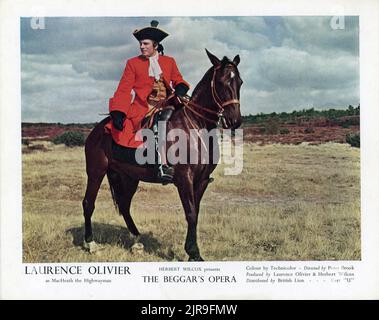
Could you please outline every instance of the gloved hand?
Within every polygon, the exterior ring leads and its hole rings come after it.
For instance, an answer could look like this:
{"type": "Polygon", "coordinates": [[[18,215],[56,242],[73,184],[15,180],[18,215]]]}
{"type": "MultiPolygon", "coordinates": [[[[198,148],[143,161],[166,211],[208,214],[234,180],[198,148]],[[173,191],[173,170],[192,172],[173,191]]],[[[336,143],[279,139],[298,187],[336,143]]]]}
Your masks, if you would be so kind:
{"type": "Polygon", "coordinates": [[[176,85],[174,89],[175,89],[175,95],[179,97],[182,97],[188,92],[189,88],[186,84],[182,83],[178,83],[180,84],[176,85]]]}
{"type": "Polygon", "coordinates": [[[112,111],[110,114],[111,117],[113,122],[113,125],[117,130],[122,131],[124,126],[124,121],[126,116],[123,112],[119,111],[112,111]]]}

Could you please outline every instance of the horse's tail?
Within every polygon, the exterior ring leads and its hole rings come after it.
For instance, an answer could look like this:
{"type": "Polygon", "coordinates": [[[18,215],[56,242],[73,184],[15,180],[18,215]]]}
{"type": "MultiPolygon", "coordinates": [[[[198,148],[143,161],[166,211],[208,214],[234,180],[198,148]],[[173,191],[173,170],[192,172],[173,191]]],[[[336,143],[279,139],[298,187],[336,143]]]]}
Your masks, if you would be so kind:
{"type": "Polygon", "coordinates": [[[124,219],[129,230],[132,234],[136,236],[140,235],[140,234],[130,214],[130,202],[133,195],[138,185],[138,181],[134,184],[135,190],[131,192],[132,189],[129,190],[127,186],[123,183],[123,176],[111,169],[108,169],[107,176],[109,183],[112,196],[115,207],[118,212],[123,215],[124,219]],[[121,210],[119,209],[121,204],[121,210]]]}
{"type": "Polygon", "coordinates": [[[123,187],[121,177],[119,174],[111,169],[108,169],[107,174],[107,176],[113,201],[115,207],[117,211],[121,214],[119,210],[119,206],[120,200],[124,192],[123,191],[123,187]]]}

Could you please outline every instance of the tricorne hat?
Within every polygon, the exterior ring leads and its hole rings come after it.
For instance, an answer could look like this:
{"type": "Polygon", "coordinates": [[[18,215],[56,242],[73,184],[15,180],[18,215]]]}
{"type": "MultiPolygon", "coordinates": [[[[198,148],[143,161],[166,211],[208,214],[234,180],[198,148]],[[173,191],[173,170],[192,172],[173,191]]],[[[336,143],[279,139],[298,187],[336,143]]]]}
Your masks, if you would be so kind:
{"type": "Polygon", "coordinates": [[[141,29],[138,30],[138,29],[133,32],[133,34],[137,39],[139,41],[143,40],[148,39],[155,41],[159,43],[160,42],[169,35],[168,33],[158,28],[157,27],[159,23],[158,21],[154,20],[153,20],[150,27],[145,27],[141,29]]]}

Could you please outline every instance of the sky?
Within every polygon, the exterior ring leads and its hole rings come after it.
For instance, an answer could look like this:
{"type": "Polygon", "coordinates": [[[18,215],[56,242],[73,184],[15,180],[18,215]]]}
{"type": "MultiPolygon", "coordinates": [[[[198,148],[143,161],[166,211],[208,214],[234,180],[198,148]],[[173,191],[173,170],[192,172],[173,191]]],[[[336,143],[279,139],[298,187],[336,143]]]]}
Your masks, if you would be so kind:
{"type": "Polygon", "coordinates": [[[44,17],[44,28],[36,29],[32,18],[21,18],[21,94],[23,122],[49,122],[76,123],[99,122],[108,111],[108,100],[113,96],[126,64],[127,59],[139,55],[139,44],[132,34],[135,29],[148,26],[153,18],[159,21],[159,26],[171,35],[162,41],[166,55],[174,57],[184,78],[194,88],[211,65],[205,52],[205,48],[221,59],[224,55],[232,59],[239,53],[241,61],[238,67],[244,83],[241,89],[241,113],[245,115],[261,113],[282,112],[312,108],[318,109],[345,108],[350,105],[357,106],[359,102],[359,17],[344,17],[338,21],[337,29],[333,17],[292,16],[276,17],[98,17],[44,17]]]}

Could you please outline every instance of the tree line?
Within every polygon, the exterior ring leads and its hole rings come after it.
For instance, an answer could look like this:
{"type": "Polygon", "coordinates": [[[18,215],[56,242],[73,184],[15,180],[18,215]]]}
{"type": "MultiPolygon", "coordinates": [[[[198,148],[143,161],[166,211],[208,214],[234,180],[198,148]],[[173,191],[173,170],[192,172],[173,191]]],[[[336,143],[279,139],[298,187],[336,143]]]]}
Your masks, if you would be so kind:
{"type": "Polygon", "coordinates": [[[303,109],[299,111],[285,112],[259,113],[254,115],[250,114],[247,116],[243,116],[243,121],[245,124],[250,123],[250,124],[267,122],[269,120],[274,118],[278,120],[283,123],[288,123],[295,122],[299,118],[303,118],[306,120],[314,118],[339,119],[338,118],[349,116],[360,116],[360,104],[356,107],[350,105],[345,109],[337,109],[317,110],[313,108],[303,109]]]}

